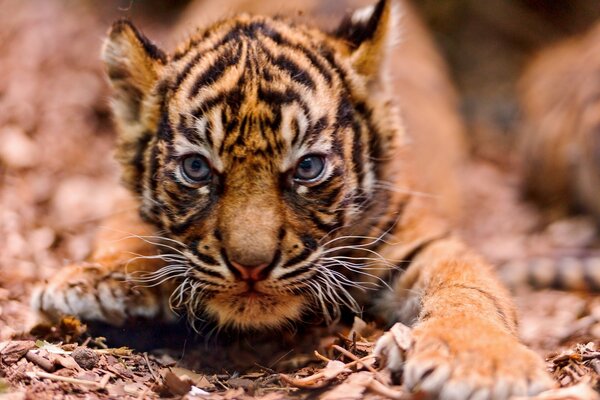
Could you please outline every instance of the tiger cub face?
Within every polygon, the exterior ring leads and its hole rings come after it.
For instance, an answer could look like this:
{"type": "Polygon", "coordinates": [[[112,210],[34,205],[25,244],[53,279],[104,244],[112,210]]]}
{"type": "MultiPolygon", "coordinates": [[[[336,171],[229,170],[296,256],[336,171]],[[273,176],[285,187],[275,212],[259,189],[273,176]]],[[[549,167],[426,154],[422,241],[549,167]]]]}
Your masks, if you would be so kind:
{"type": "Polygon", "coordinates": [[[182,282],[173,294],[174,303],[185,306],[194,318],[212,317],[221,325],[232,325],[242,328],[276,327],[301,317],[307,309],[322,308],[326,315],[341,302],[352,302],[336,272],[326,267],[328,242],[351,230],[375,211],[375,182],[384,176],[397,136],[394,110],[383,93],[381,67],[389,40],[393,13],[391,1],[383,0],[346,18],[334,33],[329,34],[282,19],[242,15],[197,31],[171,55],[165,54],[126,21],[114,23],[102,53],[114,91],[113,107],[119,132],[117,155],[122,165],[125,184],[140,197],[142,217],[156,225],[186,260],[172,275],[182,282]]]}

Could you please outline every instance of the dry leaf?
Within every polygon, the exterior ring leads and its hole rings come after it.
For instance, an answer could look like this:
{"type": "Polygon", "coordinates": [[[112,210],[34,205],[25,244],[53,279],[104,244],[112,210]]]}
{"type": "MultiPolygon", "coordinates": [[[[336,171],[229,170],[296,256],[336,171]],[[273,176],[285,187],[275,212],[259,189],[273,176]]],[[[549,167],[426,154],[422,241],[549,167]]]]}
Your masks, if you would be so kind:
{"type": "Polygon", "coordinates": [[[371,374],[365,371],[357,373],[351,374],[344,382],[330,390],[320,397],[321,400],[358,400],[362,399],[369,383],[373,378],[371,374]]]}
{"type": "Polygon", "coordinates": [[[123,391],[127,394],[135,396],[138,396],[144,393],[147,389],[143,385],[135,383],[130,383],[132,384],[127,384],[123,386],[123,391]]]}
{"type": "Polygon", "coordinates": [[[188,378],[184,380],[171,371],[167,371],[164,377],[164,385],[172,394],[181,396],[186,394],[191,391],[192,385],[192,381],[188,378]]]}
{"type": "Polygon", "coordinates": [[[27,352],[35,347],[35,342],[31,341],[7,341],[0,343],[0,362],[7,364],[12,364],[16,362],[23,357],[24,357],[27,352]]]}
{"type": "Polygon", "coordinates": [[[70,354],[72,352],[67,351],[56,345],[55,345],[43,340],[39,340],[35,342],[35,344],[39,349],[47,351],[48,353],[64,355],[70,354]]]}
{"type": "Polygon", "coordinates": [[[203,396],[211,394],[195,386],[192,386],[188,394],[191,396],[203,396]]]}
{"type": "Polygon", "coordinates": [[[214,389],[215,387],[208,379],[205,375],[196,373],[188,369],[179,367],[171,367],[170,370],[172,372],[176,375],[182,380],[186,381],[189,380],[195,386],[202,389],[214,389]]]}
{"type": "Polygon", "coordinates": [[[343,362],[334,360],[328,362],[324,369],[322,370],[323,376],[326,380],[330,380],[336,377],[342,373],[349,373],[352,371],[347,368],[343,362]]]}
{"type": "Polygon", "coordinates": [[[232,378],[228,380],[227,379],[227,383],[230,387],[235,388],[242,388],[247,391],[252,391],[254,388],[254,381],[244,378],[232,378]]]}

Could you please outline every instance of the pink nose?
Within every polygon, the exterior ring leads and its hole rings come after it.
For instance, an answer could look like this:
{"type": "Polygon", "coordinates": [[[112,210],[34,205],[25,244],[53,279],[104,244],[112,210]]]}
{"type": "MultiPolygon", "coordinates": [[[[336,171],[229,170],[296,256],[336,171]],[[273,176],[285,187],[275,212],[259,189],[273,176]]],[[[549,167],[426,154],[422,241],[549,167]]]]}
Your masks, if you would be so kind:
{"type": "Polygon", "coordinates": [[[233,267],[240,273],[242,279],[244,280],[259,281],[264,279],[262,272],[267,268],[269,264],[265,263],[255,266],[247,266],[243,265],[231,260],[230,262],[233,267]]]}

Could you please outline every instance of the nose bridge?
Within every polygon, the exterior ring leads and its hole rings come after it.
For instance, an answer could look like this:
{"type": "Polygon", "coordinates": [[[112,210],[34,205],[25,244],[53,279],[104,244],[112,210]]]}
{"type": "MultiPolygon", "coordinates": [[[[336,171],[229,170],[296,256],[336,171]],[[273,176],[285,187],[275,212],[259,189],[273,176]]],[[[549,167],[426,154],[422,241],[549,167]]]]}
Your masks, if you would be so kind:
{"type": "Polygon", "coordinates": [[[271,263],[277,249],[278,232],[281,225],[281,219],[278,207],[278,199],[276,188],[267,176],[238,174],[229,178],[234,182],[228,182],[228,189],[222,203],[220,223],[225,250],[230,260],[245,266],[257,266],[271,263]]]}

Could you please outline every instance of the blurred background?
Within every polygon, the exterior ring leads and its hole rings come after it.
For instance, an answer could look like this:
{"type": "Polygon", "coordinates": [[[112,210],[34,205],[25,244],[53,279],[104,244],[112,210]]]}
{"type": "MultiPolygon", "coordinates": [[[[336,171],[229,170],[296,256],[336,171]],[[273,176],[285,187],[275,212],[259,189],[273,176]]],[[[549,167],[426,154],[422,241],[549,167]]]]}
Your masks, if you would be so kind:
{"type": "MultiPolygon", "coordinates": [[[[108,101],[109,92],[99,57],[102,40],[111,22],[120,17],[129,17],[153,40],[168,51],[189,27],[185,9],[233,9],[233,1],[186,0],[146,1],[3,0],[0,4],[0,341],[10,337],[24,326],[27,309],[27,296],[34,282],[49,276],[66,262],[82,260],[90,250],[92,237],[103,216],[110,215],[118,169],[111,156],[115,135],[111,120],[108,101]]],[[[426,25],[447,65],[447,72],[458,93],[456,107],[466,132],[467,161],[460,177],[464,213],[456,222],[467,239],[497,264],[535,254],[587,254],[597,246],[596,223],[586,215],[573,217],[569,213],[552,219],[534,203],[523,200],[522,173],[516,150],[523,115],[518,99],[518,83],[527,65],[541,49],[588,31],[600,17],[599,0],[413,0],[411,4],[426,25]]],[[[598,301],[565,293],[527,294],[519,299],[524,313],[524,334],[529,343],[545,351],[580,337],[600,337],[598,319],[589,323],[584,333],[560,330],[556,326],[572,327],[574,322],[591,313],[598,301]]],[[[335,14],[331,28],[342,17],[335,14]]]]}

